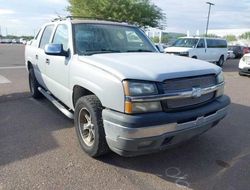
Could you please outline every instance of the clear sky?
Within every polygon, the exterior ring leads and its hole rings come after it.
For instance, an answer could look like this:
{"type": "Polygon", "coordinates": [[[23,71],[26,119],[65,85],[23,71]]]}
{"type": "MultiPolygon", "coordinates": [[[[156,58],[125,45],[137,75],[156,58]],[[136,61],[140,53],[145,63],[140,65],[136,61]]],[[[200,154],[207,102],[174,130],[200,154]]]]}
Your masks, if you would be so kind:
{"type": "MultiPolygon", "coordinates": [[[[57,14],[62,15],[68,15],[66,8],[68,4],[67,0],[34,0],[36,1],[28,0],[0,0],[0,25],[2,34],[5,35],[7,30],[8,34],[27,35],[33,35],[43,23],[47,22],[56,16],[57,14]]],[[[157,5],[165,11],[167,18],[167,30],[177,32],[186,32],[188,29],[191,33],[195,33],[198,29],[202,33],[205,31],[208,7],[205,0],[151,0],[157,5]]],[[[210,29],[250,28],[250,0],[210,0],[217,5],[212,7],[211,16],[210,29]]]]}

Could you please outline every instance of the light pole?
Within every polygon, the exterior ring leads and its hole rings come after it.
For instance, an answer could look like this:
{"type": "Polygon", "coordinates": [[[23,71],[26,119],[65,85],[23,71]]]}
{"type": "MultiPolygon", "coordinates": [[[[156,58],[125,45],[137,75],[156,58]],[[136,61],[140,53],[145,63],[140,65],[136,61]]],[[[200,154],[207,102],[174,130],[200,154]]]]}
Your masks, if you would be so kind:
{"type": "Polygon", "coordinates": [[[209,5],[208,17],[207,20],[206,33],[206,38],[207,36],[209,23],[210,18],[211,6],[216,5],[210,2],[207,2],[205,3],[209,5]]]}

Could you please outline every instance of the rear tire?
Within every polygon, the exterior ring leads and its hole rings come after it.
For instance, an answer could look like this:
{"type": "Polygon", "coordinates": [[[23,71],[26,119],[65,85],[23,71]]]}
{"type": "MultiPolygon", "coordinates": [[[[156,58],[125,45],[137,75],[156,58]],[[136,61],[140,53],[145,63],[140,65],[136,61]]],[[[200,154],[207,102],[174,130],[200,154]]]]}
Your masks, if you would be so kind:
{"type": "Polygon", "coordinates": [[[90,95],[82,97],[77,101],[76,105],[74,117],[74,123],[78,139],[82,149],[90,156],[93,157],[98,157],[105,154],[109,152],[109,148],[106,141],[104,127],[103,128],[102,109],[103,109],[101,103],[98,98],[94,95],[90,95]]]}
{"type": "Polygon", "coordinates": [[[217,63],[218,66],[223,67],[225,60],[224,61],[224,56],[222,55],[217,63]]]}
{"type": "Polygon", "coordinates": [[[43,95],[41,93],[38,89],[39,86],[40,88],[40,86],[37,80],[36,79],[33,68],[29,69],[29,84],[30,90],[32,97],[36,99],[40,99],[43,95]]]}

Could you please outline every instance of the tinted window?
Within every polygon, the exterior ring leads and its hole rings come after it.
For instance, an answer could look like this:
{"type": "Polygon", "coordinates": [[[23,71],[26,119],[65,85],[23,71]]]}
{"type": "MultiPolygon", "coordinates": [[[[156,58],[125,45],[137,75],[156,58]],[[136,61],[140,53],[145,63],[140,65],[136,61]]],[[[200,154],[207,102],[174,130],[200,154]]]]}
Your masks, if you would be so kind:
{"type": "Polygon", "coordinates": [[[66,52],[68,49],[68,29],[66,25],[59,25],[56,30],[53,41],[52,43],[57,44],[62,44],[63,46],[63,48],[66,52]]]}
{"type": "Polygon", "coordinates": [[[48,44],[53,31],[54,25],[50,25],[46,27],[43,33],[40,43],[39,48],[40,48],[44,49],[46,44],[48,44]]]}
{"type": "Polygon", "coordinates": [[[172,45],[175,47],[186,47],[195,48],[198,42],[198,39],[188,38],[181,38],[177,40],[176,40],[174,44],[172,45]]]}
{"type": "Polygon", "coordinates": [[[205,48],[205,43],[204,39],[200,39],[199,44],[198,42],[197,48],[205,48]]]}
{"type": "Polygon", "coordinates": [[[207,47],[210,48],[227,48],[227,43],[225,40],[221,40],[217,39],[219,40],[215,39],[207,39],[207,47]]]}

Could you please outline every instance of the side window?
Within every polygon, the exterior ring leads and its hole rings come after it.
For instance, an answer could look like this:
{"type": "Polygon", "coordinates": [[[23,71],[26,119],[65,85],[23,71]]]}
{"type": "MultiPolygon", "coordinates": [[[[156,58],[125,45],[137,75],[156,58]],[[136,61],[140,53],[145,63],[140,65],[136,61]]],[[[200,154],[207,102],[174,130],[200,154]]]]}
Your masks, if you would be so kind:
{"type": "Polygon", "coordinates": [[[207,39],[207,47],[209,48],[213,48],[213,40],[209,39],[207,39]]]}
{"type": "Polygon", "coordinates": [[[207,39],[207,44],[208,48],[227,48],[227,42],[224,40],[219,40],[211,39],[207,39]]]}
{"type": "Polygon", "coordinates": [[[205,43],[204,39],[200,39],[199,44],[198,42],[197,48],[205,48],[205,43]]]}
{"type": "Polygon", "coordinates": [[[58,44],[62,44],[63,46],[63,48],[66,52],[68,49],[68,29],[66,25],[58,25],[58,26],[55,33],[53,40],[53,42],[51,43],[58,44]]]}
{"type": "Polygon", "coordinates": [[[44,49],[46,44],[48,44],[53,31],[54,25],[48,25],[44,30],[43,34],[42,35],[40,43],[39,48],[44,49]]]}
{"type": "Polygon", "coordinates": [[[227,44],[226,40],[218,40],[218,48],[227,48],[227,44]]]}

